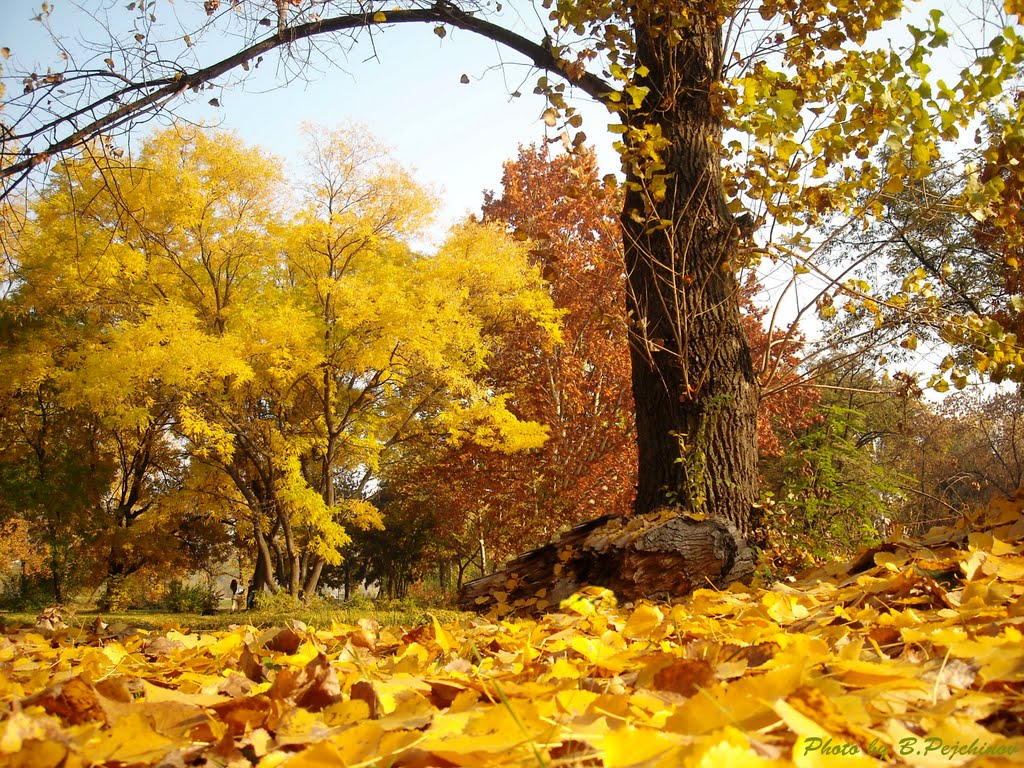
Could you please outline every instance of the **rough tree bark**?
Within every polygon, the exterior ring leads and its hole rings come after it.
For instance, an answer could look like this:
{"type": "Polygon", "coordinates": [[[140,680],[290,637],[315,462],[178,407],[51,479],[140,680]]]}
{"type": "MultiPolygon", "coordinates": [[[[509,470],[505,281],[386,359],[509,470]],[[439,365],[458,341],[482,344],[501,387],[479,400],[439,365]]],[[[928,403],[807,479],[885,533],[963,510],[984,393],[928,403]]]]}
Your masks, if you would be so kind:
{"type": "Polygon", "coordinates": [[[638,70],[648,70],[635,84],[650,89],[641,108],[626,112],[626,194],[622,216],[639,466],[636,508],[640,521],[602,518],[574,528],[549,545],[514,559],[505,569],[465,585],[459,603],[467,609],[525,613],[553,607],[576,588],[588,584],[604,586],[629,599],[674,597],[706,584],[718,585],[749,575],[754,567],[745,542],[757,493],[756,411],[759,393],[750,353],[741,325],[734,261],[740,229],[726,206],[720,163],[722,129],[713,104],[714,88],[722,69],[721,23],[711,14],[696,14],[676,25],[639,11],[634,23],[638,70]]]}
{"type": "Polygon", "coordinates": [[[603,517],[575,526],[552,543],[515,558],[500,571],[467,583],[460,592],[459,605],[464,609],[505,615],[512,614],[529,615],[557,608],[559,603],[584,586],[605,586],[623,600],[667,600],[701,587],[720,587],[753,573],[753,556],[734,527],[726,521],[712,518],[696,519],[675,508],[664,508],[650,513],[628,517],[603,517]]]}
{"type": "Polygon", "coordinates": [[[672,29],[663,19],[637,18],[635,25],[638,63],[650,70],[638,83],[651,89],[641,110],[628,113],[629,123],[650,133],[652,125],[660,129],[665,190],[661,200],[656,182],[645,178],[643,159],[632,160],[622,220],[632,326],[632,367],[639,451],[639,484],[636,511],[643,513],[672,501],[694,511],[728,519],[741,533],[748,533],[750,512],[757,495],[756,415],[759,392],[748,345],[741,326],[735,265],[739,228],[726,206],[721,169],[722,128],[714,106],[714,88],[722,69],[722,27],[712,15],[697,14],[679,29],[672,29]]]}

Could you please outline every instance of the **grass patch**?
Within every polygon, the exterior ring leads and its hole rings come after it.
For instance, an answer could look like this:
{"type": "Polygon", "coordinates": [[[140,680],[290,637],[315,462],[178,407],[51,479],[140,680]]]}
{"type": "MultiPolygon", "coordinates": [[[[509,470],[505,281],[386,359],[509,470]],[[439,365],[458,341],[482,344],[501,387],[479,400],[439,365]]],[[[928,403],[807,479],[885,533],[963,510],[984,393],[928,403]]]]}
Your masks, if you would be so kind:
{"type": "MultiPolygon", "coordinates": [[[[397,626],[412,627],[428,622],[432,614],[442,622],[453,621],[468,614],[447,608],[418,605],[406,600],[394,601],[355,601],[351,603],[283,606],[271,604],[257,610],[231,612],[226,610],[207,615],[188,613],[176,613],[164,610],[132,610],[121,612],[105,612],[95,609],[67,610],[62,613],[63,619],[69,626],[90,627],[98,618],[109,624],[122,624],[148,630],[163,630],[174,628],[181,630],[204,631],[225,630],[235,625],[248,624],[260,628],[279,626],[290,620],[298,620],[313,628],[329,628],[333,623],[352,624],[363,618],[375,619],[381,626],[397,626]]],[[[35,624],[38,612],[0,611],[0,623],[9,626],[31,626],[35,624]]]]}

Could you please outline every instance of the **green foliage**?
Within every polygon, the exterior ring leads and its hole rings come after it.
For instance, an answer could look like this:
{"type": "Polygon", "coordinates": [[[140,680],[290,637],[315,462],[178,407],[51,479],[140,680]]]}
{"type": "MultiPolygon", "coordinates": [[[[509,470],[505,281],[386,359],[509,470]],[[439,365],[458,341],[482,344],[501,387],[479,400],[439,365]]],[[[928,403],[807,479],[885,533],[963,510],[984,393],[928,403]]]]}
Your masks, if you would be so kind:
{"type": "Polygon", "coordinates": [[[37,611],[55,603],[55,599],[52,579],[46,574],[36,574],[25,576],[17,575],[6,575],[0,582],[0,610],[9,611],[37,611]]]}
{"type": "Polygon", "coordinates": [[[288,592],[283,590],[275,593],[265,590],[259,590],[256,595],[254,601],[254,610],[260,613],[269,614],[287,614],[299,608],[303,604],[288,592]]]}
{"type": "Polygon", "coordinates": [[[877,536],[873,522],[891,508],[893,500],[901,496],[894,472],[876,462],[876,447],[870,438],[862,412],[833,405],[823,409],[822,420],[802,437],[782,462],[787,471],[775,503],[783,510],[782,520],[788,518],[794,525],[787,533],[798,535],[805,543],[808,552],[818,557],[834,556],[851,552],[877,536]]]}
{"type": "Polygon", "coordinates": [[[223,597],[219,591],[212,585],[184,584],[177,579],[170,582],[168,594],[164,602],[168,610],[177,613],[189,613],[204,614],[213,612],[223,597]]]}
{"type": "Polygon", "coordinates": [[[916,450],[911,424],[927,415],[928,410],[893,383],[878,379],[874,372],[851,366],[822,379],[822,398],[816,419],[790,433],[783,455],[776,457],[763,456],[760,464],[764,483],[760,514],[766,567],[790,572],[813,562],[846,557],[860,547],[877,543],[883,530],[907,503],[907,490],[913,483],[897,456],[916,450]]]}
{"type": "Polygon", "coordinates": [[[422,562],[434,544],[435,516],[430,508],[420,508],[410,511],[404,505],[385,503],[383,507],[383,528],[356,532],[353,537],[353,544],[350,560],[350,574],[357,582],[380,583],[380,596],[393,599],[405,597],[420,572],[422,562]]]}
{"type": "Polygon", "coordinates": [[[43,551],[57,601],[63,601],[87,576],[88,565],[85,549],[100,500],[113,475],[110,463],[97,442],[97,421],[87,412],[64,404],[53,358],[41,351],[57,341],[57,333],[34,322],[16,322],[0,304],[0,316],[12,322],[0,322],[0,443],[3,447],[3,459],[0,463],[0,519],[20,518],[30,523],[30,541],[38,551],[43,551]]]}
{"type": "MultiPolygon", "coordinates": [[[[421,598],[373,599],[367,596],[357,596],[343,603],[324,597],[315,597],[303,602],[295,600],[283,591],[273,595],[265,593],[258,594],[255,610],[245,612],[244,621],[260,627],[279,626],[289,621],[298,620],[312,626],[329,626],[335,623],[355,623],[361,620],[373,620],[382,625],[399,625],[410,627],[429,622],[432,615],[436,615],[442,620],[453,620],[464,615],[443,604],[430,602],[421,598]]],[[[220,627],[239,622],[239,614],[224,613],[217,619],[202,619],[202,626],[220,627]]]]}
{"type": "Polygon", "coordinates": [[[347,610],[356,611],[370,611],[374,606],[374,601],[370,596],[363,594],[358,594],[345,601],[344,605],[347,610]]]}

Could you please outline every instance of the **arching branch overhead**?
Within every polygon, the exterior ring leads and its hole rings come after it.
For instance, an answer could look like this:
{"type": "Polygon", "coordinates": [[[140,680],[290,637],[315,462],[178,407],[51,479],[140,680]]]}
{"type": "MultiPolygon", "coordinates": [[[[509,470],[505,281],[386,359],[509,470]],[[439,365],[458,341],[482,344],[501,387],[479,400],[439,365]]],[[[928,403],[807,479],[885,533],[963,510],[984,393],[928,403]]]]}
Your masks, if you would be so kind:
{"type": "MultiPolygon", "coordinates": [[[[430,7],[388,11],[383,22],[379,13],[360,12],[289,26],[210,65],[192,70],[181,68],[173,75],[135,81],[120,76],[121,87],[97,97],[81,107],[24,131],[11,131],[0,145],[0,155],[8,155],[0,165],[0,178],[3,182],[0,198],[5,197],[34,167],[143,116],[160,111],[188,91],[194,91],[276,49],[299,41],[341,32],[394,24],[445,24],[480,35],[524,56],[537,68],[557,74],[593,98],[601,99],[614,88],[595,74],[569,69],[546,42],[539,43],[447,2],[438,2],[430,7]],[[46,141],[46,147],[36,148],[39,141],[46,141]]],[[[97,70],[82,76],[109,79],[111,72],[97,70]]],[[[58,85],[66,81],[59,77],[51,77],[45,84],[58,85]]]]}

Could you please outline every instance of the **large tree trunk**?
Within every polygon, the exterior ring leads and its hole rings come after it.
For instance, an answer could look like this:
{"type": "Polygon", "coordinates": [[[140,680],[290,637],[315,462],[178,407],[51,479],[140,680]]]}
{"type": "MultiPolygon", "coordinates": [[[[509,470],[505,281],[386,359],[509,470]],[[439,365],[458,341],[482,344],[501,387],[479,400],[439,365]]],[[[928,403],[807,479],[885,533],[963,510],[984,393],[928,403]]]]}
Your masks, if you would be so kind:
{"type": "Polygon", "coordinates": [[[632,368],[639,456],[639,476],[636,512],[644,513],[669,503],[730,521],[741,533],[748,534],[750,513],[757,496],[756,445],[757,382],[740,320],[735,260],[739,230],[725,203],[721,169],[722,128],[712,103],[722,67],[721,29],[713,14],[694,13],[675,30],[666,18],[636,18],[637,65],[649,70],[636,84],[650,89],[640,109],[628,111],[626,121],[633,134],[626,135],[627,190],[622,218],[630,316],[632,368]],[[664,168],[649,159],[652,150],[664,168]]]}
{"type": "Polygon", "coordinates": [[[527,613],[554,607],[575,589],[589,584],[608,587],[624,598],[671,598],[708,584],[717,586],[751,574],[754,565],[744,539],[751,531],[751,513],[757,497],[756,412],[759,392],[739,312],[739,287],[735,275],[739,227],[728,210],[722,184],[721,159],[722,129],[712,102],[722,66],[721,26],[711,13],[666,16],[668,6],[645,7],[634,20],[637,71],[647,72],[632,84],[650,89],[640,107],[624,112],[626,192],[622,217],[639,464],[636,518],[602,518],[570,530],[552,544],[519,557],[503,569],[464,586],[459,603],[467,609],[527,613]]]}

